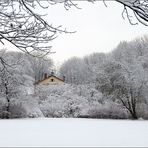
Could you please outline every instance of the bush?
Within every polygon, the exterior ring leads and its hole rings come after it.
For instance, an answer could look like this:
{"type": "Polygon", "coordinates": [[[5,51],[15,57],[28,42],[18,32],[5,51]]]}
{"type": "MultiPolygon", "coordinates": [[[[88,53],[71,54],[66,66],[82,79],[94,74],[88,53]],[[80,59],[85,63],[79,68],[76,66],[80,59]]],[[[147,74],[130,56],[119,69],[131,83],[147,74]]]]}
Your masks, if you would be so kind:
{"type": "Polygon", "coordinates": [[[138,118],[148,119],[148,105],[144,103],[139,103],[141,104],[138,104],[137,108],[137,112],[138,118]]]}
{"type": "Polygon", "coordinates": [[[25,118],[30,117],[28,118],[42,117],[43,115],[38,105],[38,103],[37,98],[30,95],[26,95],[28,96],[23,96],[23,97],[18,99],[14,98],[12,98],[10,104],[9,108],[9,112],[6,111],[6,109],[7,103],[5,98],[1,98],[0,101],[0,118],[5,118],[9,117],[10,119],[15,118],[25,118]]]}
{"type": "Polygon", "coordinates": [[[104,103],[106,104],[101,105],[103,104],[99,104],[93,107],[92,107],[89,109],[87,117],[90,118],[95,118],[110,119],[126,119],[130,118],[129,113],[128,115],[127,111],[122,108],[117,104],[113,103],[104,103]]]}
{"type": "Polygon", "coordinates": [[[27,113],[25,107],[21,104],[23,103],[19,103],[15,104],[11,104],[10,109],[10,118],[26,118],[27,117],[27,113]]]}
{"type": "Polygon", "coordinates": [[[0,104],[0,118],[4,119],[8,117],[11,119],[12,118],[23,118],[28,117],[26,115],[26,111],[24,107],[21,103],[13,104],[11,104],[9,108],[9,112],[6,111],[6,103],[4,104],[0,104]]]}
{"type": "Polygon", "coordinates": [[[50,102],[50,104],[47,102],[42,102],[42,104],[40,104],[40,109],[45,117],[47,117],[54,118],[54,117],[58,118],[64,116],[63,111],[63,110],[62,106],[55,104],[57,103],[53,103],[51,104],[50,102]]]}

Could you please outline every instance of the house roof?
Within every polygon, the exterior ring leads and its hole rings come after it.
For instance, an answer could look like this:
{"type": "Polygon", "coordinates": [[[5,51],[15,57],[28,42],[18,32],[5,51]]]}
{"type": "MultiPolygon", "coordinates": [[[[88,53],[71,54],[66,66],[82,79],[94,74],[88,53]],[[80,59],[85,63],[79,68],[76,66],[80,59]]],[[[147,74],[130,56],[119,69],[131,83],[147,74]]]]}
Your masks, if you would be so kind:
{"type": "Polygon", "coordinates": [[[59,80],[63,82],[65,82],[63,80],[54,75],[52,75],[48,76],[49,77],[42,79],[44,80],[40,80],[34,84],[38,84],[43,81],[50,78],[50,77],[54,77],[59,80]]]}

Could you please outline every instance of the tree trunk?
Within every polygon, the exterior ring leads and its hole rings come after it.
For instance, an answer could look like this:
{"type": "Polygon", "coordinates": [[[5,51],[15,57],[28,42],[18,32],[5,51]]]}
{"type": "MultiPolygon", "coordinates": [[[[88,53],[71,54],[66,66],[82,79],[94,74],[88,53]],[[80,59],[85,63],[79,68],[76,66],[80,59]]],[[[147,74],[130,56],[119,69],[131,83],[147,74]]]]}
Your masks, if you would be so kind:
{"type": "Polygon", "coordinates": [[[6,113],[5,118],[8,119],[10,118],[10,100],[8,94],[9,94],[7,84],[5,81],[4,85],[5,83],[5,92],[7,103],[6,109],[6,113]]]}
{"type": "Polygon", "coordinates": [[[124,101],[124,100],[121,99],[121,101],[124,107],[128,110],[131,115],[133,119],[138,119],[138,117],[136,111],[136,100],[133,104],[133,102],[130,101],[132,100],[129,100],[129,97],[128,99],[124,101]]]}
{"type": "Polygon", "coordinates": [[[131,113],[133,119],[138,119],[138,118],[137,114],[135,110],[134,109],[131,113]]]}

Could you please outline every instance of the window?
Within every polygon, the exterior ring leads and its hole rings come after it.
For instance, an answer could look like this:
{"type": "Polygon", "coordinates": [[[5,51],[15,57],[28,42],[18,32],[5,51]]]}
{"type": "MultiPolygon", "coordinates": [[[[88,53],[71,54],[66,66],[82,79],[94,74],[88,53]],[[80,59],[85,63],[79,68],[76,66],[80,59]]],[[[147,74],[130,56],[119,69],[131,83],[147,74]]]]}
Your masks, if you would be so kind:
{"type": "Polygon", "coordinates": [[[55,81],[53,80],[55,79],[51,79],[51,82],[55,81]]]}

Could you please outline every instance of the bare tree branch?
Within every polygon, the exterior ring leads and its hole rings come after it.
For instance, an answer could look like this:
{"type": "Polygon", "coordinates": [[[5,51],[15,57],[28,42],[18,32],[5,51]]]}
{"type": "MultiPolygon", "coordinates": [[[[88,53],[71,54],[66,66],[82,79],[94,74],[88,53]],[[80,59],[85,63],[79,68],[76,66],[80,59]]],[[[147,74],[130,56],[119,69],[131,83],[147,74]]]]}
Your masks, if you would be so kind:
{"type": "MultiPolygon", "coordinates": [[[[74,32],[69,32],[65,29],[61,29],[62,26],[59,26],[55,27],[51,25],[42,18],[42,15],[36,13],[35,10],[40,7],[43,9],[49,8],[42,5],[40,0],[1,0],[0,3],[0,40],[3,44],[2,39],[4,39],[10,42],[22,51],[32,55],[32,51],[42,51],[40,57],[41,57],[49,53],[51,53],[51,46],[49,45],[50,41],[54,40],[58,35],[58,33],[72,33],[74,32]]],[[[44,1],[48,2],[48,0],[44,1]]]]}
{"type": "Polygon", "coordinates": [[[116,1],[124,6],[124,11],[127,15],[127,17],[130,23],[133,25],[133,24],[130,18],[132,17],[130,16],[127,8],[128,8],[133,11],[135,16],[138,21],[139,22],[144,25],[147,26],[148,26],[148,0],[114,0],[116,1]]]}

